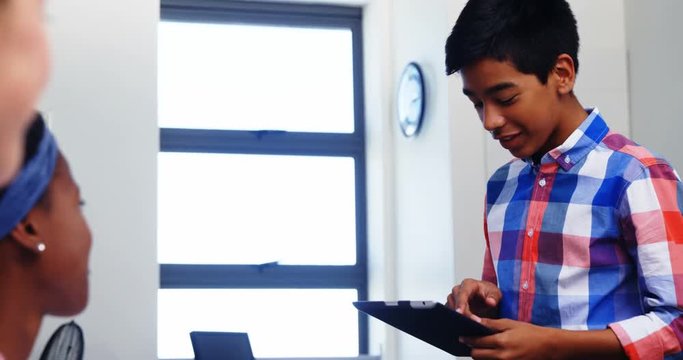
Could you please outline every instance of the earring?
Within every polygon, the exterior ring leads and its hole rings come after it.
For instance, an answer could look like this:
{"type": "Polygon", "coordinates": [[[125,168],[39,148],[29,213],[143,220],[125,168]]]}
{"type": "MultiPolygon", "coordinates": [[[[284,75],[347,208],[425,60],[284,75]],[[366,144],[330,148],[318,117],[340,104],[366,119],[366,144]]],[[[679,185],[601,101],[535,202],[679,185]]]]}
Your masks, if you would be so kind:
{"type": "Polygon", "coordinates": [[[37,248],[38,252],[42,253],[43,252],[45,251],[46,247],[47,246],[43,243],[41,242],[37,244],[37,248]]]}

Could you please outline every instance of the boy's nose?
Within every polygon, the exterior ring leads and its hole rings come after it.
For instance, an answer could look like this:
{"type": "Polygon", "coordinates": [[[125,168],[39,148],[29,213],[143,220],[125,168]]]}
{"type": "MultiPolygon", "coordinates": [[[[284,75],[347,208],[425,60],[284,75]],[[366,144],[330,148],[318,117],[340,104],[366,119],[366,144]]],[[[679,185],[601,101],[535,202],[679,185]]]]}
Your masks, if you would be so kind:
{"type": "Polygon", "coordinates": [[[484,127],[487,131],[492,132],[504,125],[505,121],[504,117],[498,112],[490,108],[484,109],[482,118],[484,127]]]}

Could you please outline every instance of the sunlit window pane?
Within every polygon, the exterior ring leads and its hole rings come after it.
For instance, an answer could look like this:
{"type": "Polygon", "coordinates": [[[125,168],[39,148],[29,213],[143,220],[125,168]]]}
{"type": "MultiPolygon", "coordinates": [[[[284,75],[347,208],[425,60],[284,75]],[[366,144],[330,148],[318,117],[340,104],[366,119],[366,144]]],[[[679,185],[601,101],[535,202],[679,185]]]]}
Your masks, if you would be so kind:
{"type": "Polygon", "coordinates": [[[284,130],[288,131],[353,133],[354,129],[352,34],[349,29],[327,29],[225,24],[191,23],[164,21],[159,24],[158,61],[159,127],[248,130],[284,130]]]}
{"type": "Polygon", "coordinates": [[[158,159],[158,258],[160,263],[195,264],[259,264],[277,261],[283,264],[316,265],[354,265],[356,260],[355,185],[354,158],[224,154],[160,153],[158,159]]]}
{"type": "Polygon", "coordinates": [[[187,290],[166,289],[158,291],[158,358],[194,358],[189,335],[190,331],[248,332],[255,357],[342,357],[358,355],[358,313],[351,304],[358,299],[356,289],[316,289],[312,290],[298,289],[275,290],[269,289],[247,290],[187,290]]]}

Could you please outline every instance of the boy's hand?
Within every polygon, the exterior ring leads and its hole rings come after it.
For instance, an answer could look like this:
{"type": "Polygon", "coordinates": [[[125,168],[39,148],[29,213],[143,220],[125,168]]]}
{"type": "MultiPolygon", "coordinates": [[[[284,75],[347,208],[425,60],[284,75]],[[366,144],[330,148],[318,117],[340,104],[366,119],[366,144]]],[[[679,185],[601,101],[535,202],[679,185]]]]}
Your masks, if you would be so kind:
{"type": "Polygon", "coordinates": [[[524,322],[507,319],[481,319],[482,324],[497,332],[493,335],[482,337],[464,337],[457,340],[472,348],[471,356],[476,360],[491,359],[520,359],[524,360],[543,359],[561,360],[576,359],[599,359],[603,360],[620,359],[626,359],[626,355],[616,335],[611,329],[580,331],[541,327],[524,322]]]}
{"type": "Polygon", "coordinates": [[[542,327],[523,322],[506,319],[495,320],[493,319],[482,319],[481,323],[497,332],[496,334],[484,337],[464,337],[459,340],[472,348],[471,358],[478,360],[485,359],[552,359],[557,353],[556,346],[552,343],[556,338],[557,329],[547,328],[542,327]]]}
{"type": "Polygon", "coordinates": [[[475,315],[477,320],[481,317],[493,318],[497,317],[498,311],[498,305],[502,297],[502,293],[493,283],[471,279],[466,279],[459,285],[454,286],[451,293],[447,296],[446,306],[468,317],[475,315]]]}

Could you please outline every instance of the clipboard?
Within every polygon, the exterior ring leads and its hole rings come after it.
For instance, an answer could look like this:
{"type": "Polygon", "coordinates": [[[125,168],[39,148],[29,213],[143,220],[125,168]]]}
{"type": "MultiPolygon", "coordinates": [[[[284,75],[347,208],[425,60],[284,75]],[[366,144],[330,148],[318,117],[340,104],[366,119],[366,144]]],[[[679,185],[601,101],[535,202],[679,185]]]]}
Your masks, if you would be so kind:
{"type": "Polygon", "coordinates": [[[482,336],[491,335],[495,332],[481,324],[434,301],[397,301],[393,302],[377,301],[360,301],[352,303],[357,309],[396,328],[455,356],[469,356],[470,348],[457,340],[461,336],[482,336]]]}

